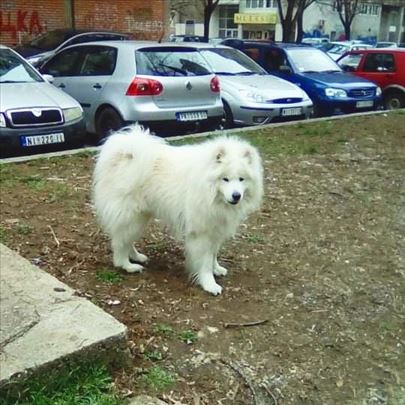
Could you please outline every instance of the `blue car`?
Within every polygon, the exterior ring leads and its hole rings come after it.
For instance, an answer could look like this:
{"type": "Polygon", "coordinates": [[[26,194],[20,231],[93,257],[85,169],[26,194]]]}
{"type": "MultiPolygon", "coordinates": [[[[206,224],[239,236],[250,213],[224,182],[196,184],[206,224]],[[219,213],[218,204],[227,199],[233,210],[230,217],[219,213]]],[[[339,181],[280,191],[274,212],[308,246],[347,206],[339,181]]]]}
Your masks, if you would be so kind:
{"type": "Polygon", "coordinates": [[[314,116],[326,116],[376,110],[381,106],[381,89],[373,83],[343,71],[325,52],[308,45],[273,43],[265,41],[256,41],[248,40],[228,39],[223,41],[223,44],[234,47],[244,52],[258,63],[269,73],[289,81],[301,87],[309,96],[314,104],[314,116]]]}

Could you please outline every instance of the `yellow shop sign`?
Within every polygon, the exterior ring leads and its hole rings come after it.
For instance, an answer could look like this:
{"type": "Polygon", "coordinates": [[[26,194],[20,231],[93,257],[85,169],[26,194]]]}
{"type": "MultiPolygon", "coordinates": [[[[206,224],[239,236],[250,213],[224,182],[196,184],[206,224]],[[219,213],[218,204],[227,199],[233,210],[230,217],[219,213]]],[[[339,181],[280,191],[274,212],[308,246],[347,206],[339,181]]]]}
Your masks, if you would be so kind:
{"type": "Polygon", "coordinates": [[[234,16],[234,23],[239,24],[276,24],[277,22],[277,14],[275,13],[235,13],[234,16]]]}

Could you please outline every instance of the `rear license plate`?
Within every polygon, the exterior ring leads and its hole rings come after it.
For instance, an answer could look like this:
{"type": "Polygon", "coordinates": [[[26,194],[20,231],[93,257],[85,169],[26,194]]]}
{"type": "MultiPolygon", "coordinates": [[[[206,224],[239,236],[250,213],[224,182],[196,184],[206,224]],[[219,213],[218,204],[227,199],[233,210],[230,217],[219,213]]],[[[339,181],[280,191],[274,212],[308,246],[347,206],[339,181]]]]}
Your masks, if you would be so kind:
{"type": "Polygon", "coordinates": [[[302,108],[284,108],[286,109],[282,109],[281,114],[283,116],[294,116],[301,115],[302,113],[302,108]]]}
{"type": "Polygon", "coordinates": [[[62,133],[54,133],[42,135],[28,136],[21,136],[21,143],[23,147],[27,147],[45,145],[50,144],[61,143],[65,142],[64,135],[63,131],[62,133]]]}
{"type": "Polygon", "coordinates": [[[208,118],[207,112],[205,111],[198,111],[194,112],[178,112],[176,113],[176,117],[177,121],[193,121],[204,120],[208,118]]]}
{"type": "Polygon", "coordinates": [[[374,103],[372,100],[367,101],[367,100],[365,101],[360,101],[356,102],[356,108],[361,108],[372,107],[374,103]]]}

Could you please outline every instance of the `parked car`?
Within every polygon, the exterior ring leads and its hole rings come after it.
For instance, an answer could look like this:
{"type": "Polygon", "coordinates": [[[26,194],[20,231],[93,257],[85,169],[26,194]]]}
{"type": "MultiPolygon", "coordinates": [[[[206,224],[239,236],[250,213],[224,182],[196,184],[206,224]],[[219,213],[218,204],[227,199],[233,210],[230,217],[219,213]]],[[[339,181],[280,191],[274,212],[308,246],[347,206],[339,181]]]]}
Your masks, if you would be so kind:
{"type": "Polygon", "coordinates": [[[332,47],[329,48],[327,52],[331,57],[332,59],[336,60],[342,56],[344,54],[352,50],[364,49],[373,48],[373,46],[372,45],[356,41],[357,42],[347,41],[340,41],[336,42],[331,42],[332,47]]]}
{"type": "Polygon", "coordinates": [[[377,109],[381,102],[381,89],[373,83],[365,79],[357,77],[345,72],[324,52],[311,46],[293,44],[271,43],[263,41],[235,40],[230,41],[226,40],[225,43],[232,44],[252,57],[268,72],[298,85],[308,94],[314,104],[314,116],[325,116],[377,109]]]}
{"type": "Polygon", "coordinates": [[[375,46],[377,48],[397,48],[398,46],[396,42],[380,41],[382,42],[377,42],[375,46]]]}
{"type": "Polygon", "coordinates": [[[94,31],[73,29],[67,28],[69,29],[58,29],[47,32],[35,38],[26,44],[20,45],[14,48],[18,53],[27,59],[30,63],[36,67],[40,66],[53,55],[62,49],[70,45],[88,42],[112,40],[125,40],[130,39],[129,35],[120,33],[105,31],[94,31]]]}
{"type": "Polygon", "coordinates": [[[36,70],[19,55],[8,47],[0,45],[0,156],[3,157],[22,154],[28,154],[59,149],[65,149],[69,146],[82,145],[86,140],[85,128],[82,109],[78,102],[68,95],[47,82],[36,70]]]}
{"type": "Polygon", "coordinates": [[[302,43],[304,44],[308,44],[314,46],[320,46],[324,44],[328,44],[329,43],[329,39],[325,37],[307,37],[302,39],[302,43]]]}
{"type": "Polygon", "coordinates": [[[130,41],[109,41],[75,45],[62,50],[43,65],[40,70],[43,74],[53,75],[54,85],[62,89],[79,101],[84,110],[87,128],[90,133],[96,133],[101,138],[129,123],[137,122],[162,136],[166,135],[203,130],[213,130],[220,126],[223,116],[223,111],[218,78],[197,50],[182,43],[165,43],[130,41]]]}
{"type": "Polygon", "coordinates": [[[205,44],[196,44],[195,46],[206,60],[214,72],[220,79],[221,93],[225,114],[225,127],[230,128],[236,125],[243,126],[256,125],[298,119],[309,118],[312,114],[312,102],[304,91],[294,84],[269,74],[249,57],[237,50],[226,46],[205,44]]]}
{"type": "Polygon", "coordinates": [[[381,87],[384,104],[386,109],[405,108],[405,49],[397,48],[390,48],[388,49],[371,49],[356,51],[352,51],[339,59],[338,63],[344,70],[352,73],[357,76],[367,79],[375,83],[381,87]]]}
{"type": "Polygon", "coordinates": [[[191,35],[172,35],[169,37],[169,41],[172,42],[205,42],[203,36],[191,35]]]}

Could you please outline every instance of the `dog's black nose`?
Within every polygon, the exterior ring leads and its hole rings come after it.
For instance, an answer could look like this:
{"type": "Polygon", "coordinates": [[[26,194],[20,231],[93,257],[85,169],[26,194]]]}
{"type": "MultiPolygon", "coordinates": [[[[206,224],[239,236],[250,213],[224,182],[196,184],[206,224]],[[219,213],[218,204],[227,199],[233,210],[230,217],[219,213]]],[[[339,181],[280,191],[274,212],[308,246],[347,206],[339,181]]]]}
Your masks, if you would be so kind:
{"type": "Polygon", "coordinates": [[[232,194],[232,198],[234,202],[238,202],[240,200],[241,196],[242,195],[238,192],[235,192],[232,194]]]}

